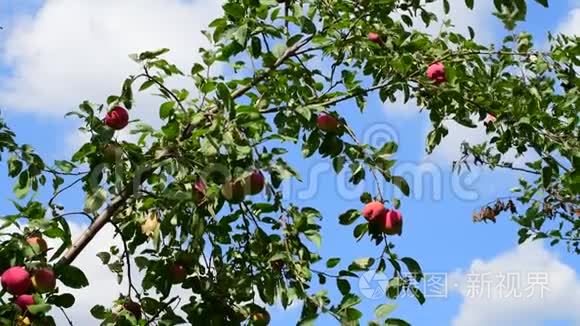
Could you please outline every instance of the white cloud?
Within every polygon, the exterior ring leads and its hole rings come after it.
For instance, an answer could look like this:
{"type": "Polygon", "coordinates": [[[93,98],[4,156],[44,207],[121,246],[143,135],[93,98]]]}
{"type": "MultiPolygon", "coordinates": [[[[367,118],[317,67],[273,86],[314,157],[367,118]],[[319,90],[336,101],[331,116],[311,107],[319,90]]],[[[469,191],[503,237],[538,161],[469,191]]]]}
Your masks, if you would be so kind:
{"type": "Polygon", "coordinates": [[[580,34],[580,8],[577,8],[570,10],[567,16],[560,24],[556,32],[570,35],[576,35],[580,34]]]}
{"type": "Polygon", "coordinates": [[[437,34],[440,30],[441,24],[444,20],[450,20],[454,26],[452,30],[467,35],[468,31],[468,27],[472,27],[476,34],[476,41],[485,43],[494,41],[494,32],[492,28],[495,24],[495,19],[492,13],[493,9],[493,5],[492,1],[475,1],[473,10],[469,9],[465,4],[465,0],[450,0],[450,12],[445,16],[442,2],[435,2],[427,7],[437,15],[439,19],[438,24],[428,27],[425,31],[433,35],[437,34]]]}
{"type": "MultiPolygon", "coordinates": [[[[110,307],[113,301],[118,298],[121,292],[126,293],[127,286],[125,281],[122,285],[117,284],[115,275],[97,258],[96,253],[103,251],[108,251],[111,246],[116,246],[122,251],[122,244],[119,238],[114,239],[114,230],[112,226],[106,225],[95,237],[81,253],[74,262],[73,265],[82,269],[89,281],[89,286],[81,289],[70,289],[63,286],[59,283],[60,289],[74,295],[76,300],[75,305],[66,311],[73,324],[92,325],[99,325],[99,321],[92,317],[89,311],[94,305],[99,304],[110,307]]],[[[87,225],[75,223],[69,223],[73,237],[73,241],[86,229],[87,225]]],[[[58,309],[54,309],[51,313],[55,319],[57,325],[68,325],[62,313],[58,309]]],[[[54,247],[59,244],[49,239],[48,243],[50,247],[54,247]]]]}
{"type": "MultiPolygon", "coordinates": [[[[220,12],[220,0],[203,1],[163,0],[127,0],[123,1],[109,0],[98,1],[82,0],[46,0],[35,15],[23,15],[16,18],[2,47],[1,58],[12,71],[12,75],[0,81],[0,98],[3,106],[16,110],[60,115],[74,109],[83,99],[102,104],[108,95],[119,93],[122,82],[128,75],[138,73],[140,68],[128,58],[128,54],[165,47],[172,49],[166,58],[186,71],[194,61],[199,61],[198,48],[208,44],[201,32],[220,12]]],[[[148,101],[140,102],[137,98],[138,116],[151,120],[157,116],[156,107],[150,107],[148,101]]]]}
{"type": "Polygon", "coordinates": [[[516,248],[487,261],[477,259],[473,261],[468,271],[464,273],[460,272],[451,277],[451,284],[457,284],[456,290],[461,294],[464,300],[457,315],[453,321],[452,326],[521,325],[540,325],[547,320],[568,320],[580,325],[580,312],[577,308],[577,304],[580,300],[580,281],[575,271],[569,266],[561,262],[557,256],[545,249],[543,243],[539,241],[526,243],[516,248]]]}

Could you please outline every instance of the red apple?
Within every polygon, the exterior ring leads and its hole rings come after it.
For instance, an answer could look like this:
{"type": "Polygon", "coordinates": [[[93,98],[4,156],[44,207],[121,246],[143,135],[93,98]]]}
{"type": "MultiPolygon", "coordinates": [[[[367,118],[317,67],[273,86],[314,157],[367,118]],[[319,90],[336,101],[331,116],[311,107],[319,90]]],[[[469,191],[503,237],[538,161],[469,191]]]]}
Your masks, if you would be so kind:
{"type": "Polygon", "coordinates": [[[26,241],[32,248],[34,252],[34,254],[39,255],[37,254],[45,253],[48,249],[46,241],[39,235],[32,235],[28,237],[27,237],[26,241]]]}
{"type": "Polygon", "coordinates": [[[230,203],[234,204],[241,203],[243,200],[245,195],[243,182],[239,181],[235,181],[229,180],[222,186],[221,192],[224,198],[230,203]]]}
{"type": "Polygon", "coordinates": [[[130,300],[128,300],[124,303],[123,308],[133,314],[137,320],[140,320],[141,318],[142,313],[141,312],[141,306],[137,303],[130,300]]]}
{"type": "Polygon", "coordinates": [[[317,119],[317,125],[319,129],[329,132],[333,132],[337,130],[338,126],[338,120],[333,116],[329,114],[321,114],[317,119]]]}
{"type": "Polygon", "coordinates": [[[380,34],[378,34],[374,32],[370,32],[367,37],[369,41],[370,41],[377,44],[382,44],[382,41],[379,35],[380,34]]]}
{"type": "Polygon", "coordinates": [[[193,200],[196,205],[199,205],[203,201],[207,189],[206,185],[203,180],[199,179],[194,183],[192,192],[193,200]]]}
{"type": "Polygon", "coordinates": [[[187,276],[187,272],[186,268],[182,265],[177,263],[174,263],[170,265],[169,270],[170,278],[172,282],[172,283],[177,284],[181,283],[185,280],[187,276]]]}
{"type": "Polygon", "coordinates": [[[129,118],[128,111],[124,108],[120,106],[115,106],[107,113],[104,119],[104,124],[115,130],[119,130],[122,129],[128,125],[129,118]]]}
{"type": "Polygon", "coordinates": [[[193,264],[195,262],[195,258],[193,254],[191,253],[182,251],[176,254],[176,258],[175,259],[177,263],[185,266],[189,266],[193,264]]]}
{"type": "Polygon", "coordinates": [[[444,64],[440,62],[436,62],[428,66],[427,73],[427,77],[431,80],[435,82],[436,84],[440,84],[446,81],[445,70],[444,64]]]}
{"type": "Polygon", "coordinates": [[[367,221],[372,222],[380,218],[385,215],[386,211],[385,207],[383,203],[378,201],[374,201],[365,205],[365,206],[362,211],[362,215],[364,216],[367,221]]]}
{"type": "Polygon", "coordinates": [[[397,210],[388,210],[384,216],[380,221],[381,230],[385,233],[389,235],[401,235],[402,233],[403,219],[401,213],[397,210]]]}
{"type": "Polygon", "coordinates": [[[1,279],[1,283],[3,288],[10,293],[15,295],[19,295],[24,294],[30,289],[31,285],[31,280],[29,274],[24,267],[19,266],[15,266],[8,269],[2,274],[1,279]]]}
{"type": "Polygon", "coordinates": [[[496,121],[497,120],[496,116],[492,113],[487,113],[485,120],[484,118],[484,123],[492,123],[496,121]]]}
{"type": "Polygon", "coordinates": [[[269,313],[265,310],[259,310],[261,311],[256,311],[251,314],[251,319],[254,325],[262,326],[267,325],[269,324],[271,319],[269,313]]]}
{"type": "Polygon", "coordinates": [[[264,176],[261,171],[257,170],[255,170],[246,178],[245,183],[245,185],[250,195],[255,195],[259,193],[263,190],[265,184],[265,180],[264,176]]]}
{"type": "Polygon", "coordinates": [[[18,305],[23,312],[27,310],[29,305],[34,305],[35,303],[33,295],[28,294],[24,294],[18,296],[15,301],[15,304],[18,305]]]}
{"type": "Polygon", "coordinates": [[[54,291],[56,284],[56,279],[53,269],[46,267],[48,268],[42,268],[37,270],[33,275],[31,279],[33,285],[37,292],[42,293],[46,293],[54,291]]]}

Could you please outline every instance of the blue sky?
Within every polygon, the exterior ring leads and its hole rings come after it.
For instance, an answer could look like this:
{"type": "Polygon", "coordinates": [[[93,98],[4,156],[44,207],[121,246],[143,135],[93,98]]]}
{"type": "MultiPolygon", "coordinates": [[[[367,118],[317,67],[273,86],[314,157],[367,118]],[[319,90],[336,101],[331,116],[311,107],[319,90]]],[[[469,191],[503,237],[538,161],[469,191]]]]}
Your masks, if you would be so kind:
{"type": "MultiPolygon", "coordinates": [[[[414,325],[510,325],[517,321],[533,325],[580,325],[579,312],[571,312],[574,300],[580,298],[580,282],[575,272],[580,266],[577,257],[568,254],[563,246],[548,249],[539,243],[517,248],[517,226],[502,216],[497,224],[472,224],[471,213],[480,206],[500,196],[505,196],[519,176],[509,171],[476,171],[465,177],[474,179],[473,183],[450,173],[451,161],[456,158],[459,141],[481,139],[481,130],[472,131],[453,126],[442,147],[429,157],[424,152],[425,135],[429,127],[427,117],[411,104],[391,103],[384,104],[372,96],[363,116],[352,103],[344,103],[335,109],[348,118],[358,135],[376,143],[395,137],[400,144],[397,156],[401,164],[394,169],[408,177],[435,176],[435,182],[411,183],[413,193],[410,198],[402,198],[402,210],[405,220],[403,236],[394,240],[398,255],[412,257],[419,261],[426,273],[446,273],[450,293],[446,298],[430,299],[421,307],[412,299],[400,299],[393,315],[408,320],[414,325]],[[462,284],[469,270],[490,270],[493,276],[508,271],[549,272],[551,276],[571,281],[563,290],[555,284],[545,300],[475,300],[466,296],[464,287],[452,288],[455,283],[462,284]]],[[[197,32],[219,14],[219,5],[213,1],[203,3],[173,0],[140,2],[131,0],[94,2],[65,0],[20,2],[10,0],[0,3],[0,25],[6,28],[0,34],[0,106],[3,117],[18,135],[18,142],[32,144],[47,162],[69,155],[83,140],[75,131],[77,122],[62,115],[86,98],[101,103],[108,94],[117,92],[124,77],[137,69],[127,58],[128,53],[165,46],[173,49],[170,59],[187,69],[194,51],[204,42],[197,32]],[[162,23],[155,27],[147,22],[154,16],[162,23]]],[[[352,228],[337,224],[338,215],[348,209],[359,206],[357,191],[343,188],[343,178],[334,175],[328,162],[318,157],[304,162],[296,152],[289,157],[302,174],[305,184],[291,184],[291,199],[303,206],[316,206],[323,214],[323,241],[321,253],[324,258],[341,256],[343,268],[353,259],[377,255],[381,251],[366,239],[356,243],[352,236],[352,228]]],[[[548,10],[531,3],[528,21],[520,26],[534,35],[538,46],[544,46],[546,31],[580,32],[580,1],[552,1],[548,10]]],[[[473,25],[482,41],[491,42],[502,38],[505,33],[495,18],[488,14],[491,1],[475,1],[479,10],[472,14],[463,9],[451,13],[461,31],[467,25],[473,25]]],[[[0,214],[11,212],[11,182],[3,173],[0,177],[0,214]]],[[[287,311],[272,309],[273,325],[294,325],[300,309],[295,307],[287,311]]],[[[79,302],[79,308],[72,313],[79,324],[90,325],[87,306],[108,296],[102,294],[79,302]]],[[[137,113],[146,121],[155,123],[155,101],[144,98],[137,102],[137,113]]],[[[375,306],[388,301],[383,297],[379,299],[364,299],[362,306],[366,318],[371,317],[375,306]]],[[[82,206],[80,195],[73,192],[64,196],[62,202],[72,209],[82,206]]],[[[93,278],[98,287],[114,286],[106,276],[96,274],[93,278]]],[[[81,261],[99,268],[93,252],[88,252],[81,261]]],[[[324,316],[317,325],[333,325],[333,319],[324,316]]],[[[106,238],[97,239],[93,247],[109,245],[106,238]]],[[[333,279],[328,279],[327,288],[336,295],[333,279]]],[[[452,1],[452,5],[463,8],[463,1],[452,1]]],[[[385,184],[385,193],[392,194],[392,186],[385,184]]],[[[367,182],[363,191],[372,191],[371,183],[367,182]]],[[[353,290],[359,289],[357,282],[351,282],[353,290]]],[[[378,287],[375,280],[369,286],[378,287]]]]}

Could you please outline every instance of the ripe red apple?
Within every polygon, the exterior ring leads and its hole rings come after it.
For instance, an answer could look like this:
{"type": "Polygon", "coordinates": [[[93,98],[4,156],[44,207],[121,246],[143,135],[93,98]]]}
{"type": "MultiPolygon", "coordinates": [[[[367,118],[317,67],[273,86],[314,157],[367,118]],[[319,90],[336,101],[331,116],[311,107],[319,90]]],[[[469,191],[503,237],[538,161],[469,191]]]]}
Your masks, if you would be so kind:
{"type": "Polygon", "coordinates": [[[382,41],[379,35],[380,34],[378,34],[374,32],[370,32],[367,37],[369,41],[370,41],[377,44],[382,44],[382,41]]]}
{"type": "Polygon", "coordinates": [[[104,124],[115,130],[119,130],[122,129],[128,125],[129,118],[128,111],[124,108],[120,106],[115,106],[107,113],[104,119],[104,124]]]}
{"type": "Polygon", "coordinates": [[[401,235],[402,233],[403,219],[400,211],[396,210],[388,210],[384,216],[380,221],[381,230],[385,233],[389,235],[401,235]]]}
{"type": "Polygon", "coordinates": [[[367,221],[372,222],[379,219],[385,215],[386,211],[385,207],[383,203],[378,201],[372,201],[374,202],[367,203],[364,207],[362,211],[362,215],[364,216],[367,221]]]}
{"type": "Polygon", "coordinates": [[[32,284],[38,293],[46,293],[54,291],[56,284],[56,277],[53,270],[47,267],[43,268],[37,270],[33,275],[31,279],[32,284]]]}
{"type": "Polygon", "coordinates": [[[177,284],[181,283],[185,280],[187,276],[187,272],[186,268],[182,265],[178,263],[174,263],[169,266],[169,270],[170,278],[173,284],[177,284]]]}
{"type": "Polygon", "coordinates": [[[259,193],[263,190],[265,184],[265,180],[264,176],[260,170],[254,170],[245,180],[245,186],[248,191],[247,192],[251,195],[255,195],[259,193]]]}
{"type": "Polygon", "coordinates": [[[27,311],[28,307],[28,306],[36,304],[35,303],[33,295],[27,294],[22,294],[24,295],[19,295],[15,300],[15,304],[18,305],[23,312],[27,311]]]}
{"type": "Polygon", "coordinates": [[[333,116],[329,114],[321,114],[317,119],[317,124],[318,128],[324,131],[329,132],[334,132],[337,130],[338,126],[338,120],[333,116]]]}
{"type": "Polygon", "coordinates": [[[271,318],[269,313],[265,310],[259,310],[261,311],[256,311],[251,314],[251,319],[254,325],[262,326],[267,325],[270,323],[271,318]]]}
{"type": "Polygon", "coordinates": [[[436,62],[428,66],[427,73],[427,77],[431,80],[435,82],[436,84],[440,84],[446,81],[445,70],[444,64],[440,62],[436,62]]]}
{"type": "Polygon", "coordinates": [[[39,255],[37,254],[46,253],[47,249],[48,249],[46,241],[39,235],[32,235],[28,237],[27,236],[26,242],[32,247],[34,254],[39,255]]]}
{"type": "Polygon", "coordinates": [[[123,306],[123,308],[134,315],[137,320],[140,320],[141,318],[141,306],[136,302],[129,300],[127,300],[123,306]]]}
{"type": "Polygon", "coordinates": [[[193,200],[196,205],[199,205],[203,201],[207,189],[206,185],[203,180],[199,179],[194,183],[192,192],[193,200]]]}
{"type": "Polygon", "coordinates": [[[485,120],[484,118],[484,123],[486,123],[486,124],[495,122],[497,120],[496,116],[492,113],[487,113],[485,120]]]}
{"type": "Polygon", "coordinates": [[[228,180],[222,187],[221,192],[224,198],[230,203],[235,204],[240,203],[244,200],[245,194],[244,190],[244,186],[242,182],[238,180],[236,181],[228,180]]]}
{"type": "Polygon", "coordinates": [[[128,300],[123,304],[123,308],[133,314],[137,320],[140,320],[142,315],[141,308],[141,306],[137,303],[130,300],[128,300]]]}
{"type": "Polygon", "coordinates": [[[31,285],[31,280],[29,274],[24,267],[19,266],[15,266],[8,269],[2,274],[1,279],[1,283],[3,288],[10,293],[15,295],[19,295],[24,294],[30,289],[31,285]]]}
{"type": "Polygon", "coordinates": [[[192,265],[195,261],[195,258],[193,254],[191,253],[182,251],[182,252],[177,253],[176,258],[175,257],[176,262],[184,266],[188,266],[192,265]]]}
{"type": "Polygon", "coordinates": [[[105,161],[110,163],[114,163],[118,161],[122,158],[123,154],[123,152],[122,148],[118,145],[114,143],[108,143],[103,149],[103,156],[105,161]]]}

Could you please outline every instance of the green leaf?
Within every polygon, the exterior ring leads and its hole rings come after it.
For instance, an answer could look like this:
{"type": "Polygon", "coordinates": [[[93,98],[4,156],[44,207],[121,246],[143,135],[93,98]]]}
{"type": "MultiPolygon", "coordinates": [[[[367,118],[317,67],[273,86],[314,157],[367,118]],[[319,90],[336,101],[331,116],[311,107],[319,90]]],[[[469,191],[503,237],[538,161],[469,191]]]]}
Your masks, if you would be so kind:
{"type": "Polygon", "coordinates": [[[366,258],[361,258],[354,260],[350,267],[349,265],[349,270],[367,270],[374,264],[375,260],[374,258],[368,257],[364,257],[366,258]]]}
{"type": "Polygon", "coordinates": [[[281,57],[285,52],[287,48],[284,43],[279,43],[275,45],[273,50],[272,51],[274,56],[277,58],[281,57]]]}
{"type": "Polygon", "coordinates": [[[397,305],[393,304],[382,304],[378,306],[377,306],[375,310],[375,316],[380,319],[386,316],[392,312],[397,308],[397,305]]]}
{"type": "Polygon", "coordinates": [[[90,312],[93,317],[100,320],[104,319],[106,316],[106,310],[104,306],[100,305],[96,305],[90,309],[90,312]]]}
{"type": "Polygon", "coordinates": [[[315,230],[309,230],[305,232],[305,236],[311,241],[319,248],[320,248],[321,244],[321,236],[319,232],[315,230]]]}
{"type": "Polygon", "coordinates": [[[338,156],[334,157],[332,162],[334,171],[335,171],[337,174],[341,172],[344,166],[346,159],[344,156],[338,156]]]}
{"type": "Polygon", "coordinates": [[[87,198],[85,200],[84,211],[88,213],[93,213],[97,211],[104,203],[106,199],[107,194],[104,188],[99,188],[92,194],[87,194],[87,198]]]}
{"type": "Polygon", "coordinates": [[[287,254],[282,252],[279,252],[275,254],[267,261],[271,262],[274,261],[283,260],[287,258],[287,254]]]}
{"type": "Polygon", "coordinates": [[[169,101],[164,103],[160,106],[159,115],[161,119],[165,119],[171,115],[173,113],[175,104],[173,101],[169,101]]]}
{"type": "Polygon", "coordinates": [[[534,0],[543,6],[547,8],[549,7],[548,0],[534,0]]]}
{"type": "Polygon", "coordinates": [[[326,263],[327,268],[332,268],[338,265],[341,259],[339,258],[329,258],[326,263]]]}
{"type": "Polygon", "coordinates": [[[393,142],[394,141],[390,141],[386,143],[377,151],[378,156],[379,155],[389,155],[394,153],[397,151],[398,147],[397,143],[393,142]]]}
{"type": "Polygon", "coordinates": [[[408,184],[404,178],[399,176],[392,176],[391,178],[391,182],[400,189],[402,193],[406,196],[409,196],[410,192],[410,189],[408,184]]]}
{"type": "Polygon", "coordinates": [[[339,278],[337,278],[337,286],[342,295],[345,295],[349,293],[351,289],[350,283],[345,279],[339,278]]]}
{"type": "Polygon", "coordinates": [[[466,6],[470,9],[473,9],[474,5],[474,0],[465,0],[465,2],[466,6]]]}
{"type": "Polygon", "coordinates": [[[32,315],[43,314],[41,313],[46,313],[51,310],[51,305],[47,304],[34,304],[36,305],[32,305],[28,306],[28,310],[32,315]]]}
{"type": "Polygon", "coordinates": [[[339,223],[342,225],[348,225],[352,224],[355,220],[359,218],[360,214],[359,210],[351,209],[346,212],[340,215],[339,218],[339,223]]]}
{"type": "Polygon", "coordinates": [[[346,309],[346,316],[347,321],[355,321],[359,320],[362,316],[362,312],[354,308],[349,307],[349,308],[346,309]]]}
{"type": "Polygon", "coordinates": [[[65,285],[72,288],[77,289],[85,287],[89,285],[88,280],[83,272],[78,268],[71,265],[60,265],[56,267],[55,272],[57,274],[57,278],[65,285]]]}
{"type": "Polygon", "coordinates": [[[414,278],[418,281],[422,280],[423,275],[422,271],[418,262],[413,259],[409,257],[405,257],[401,258],[401,260],[407,267],[410,272],[412,273],[414,278]]]}
{"type": "Polygon", "coordinates": [[[56,160],[55,163],[56,167],[60,169],[62,171],[66,173],[70,173],[76,166],[72,163],[67,161],[61,160],[56,160]]]}
{"type": "Polygon", "coordinates": [[[110,253],[106,252],[100,252],[95,255],[100,258],[103,264],[108,264],[110,260],[111,256],[110,253]]]}
{"type": "Polygon", "coordinates": [[[422,305],[425,303],[425,299],[424,295],[420,290],[420,289],[414,286],[413,286],[409,288],[419,303],[422,305]]]}
{"type": "Polygon", "coordinates": [[[310,109],[306,106],[300,106],[295,109],[295,110],[308,121],[311,119],[312,113],[310,109]]]}
{"type": "Polygon", "coordinates": [[[385,321],[385,326],[410,326],[412,325],[403,320],[395,318],[390,318],[386,320],[385,321]]]}
{"type": "Polygon", "coordinates": [[[69,308],[73,306],[75,302],[75,298],[72,294],[66,293],[64,294],[51,296],[47,303],[49,303],[53,304],[59,307],[65,308],[69,308]]]}
{"type": "Polygon", "coordinates": [[[548,188],[551,182],[552,176],[552,169],[548,166],[546,166],[542,168],[542,181],[544,188],[548,188]]]}
{"type": "Polygon", "coordinates": [[[368,230],[369,224],[367,223],[362,223],[358,225],[357,225],[353,231],[353,235],[356,239],[360,239],[368,230]]]}

